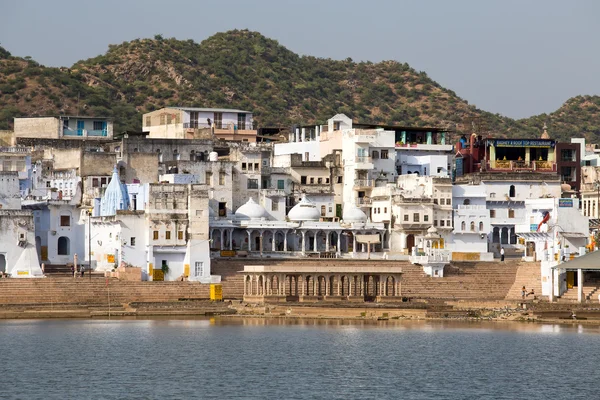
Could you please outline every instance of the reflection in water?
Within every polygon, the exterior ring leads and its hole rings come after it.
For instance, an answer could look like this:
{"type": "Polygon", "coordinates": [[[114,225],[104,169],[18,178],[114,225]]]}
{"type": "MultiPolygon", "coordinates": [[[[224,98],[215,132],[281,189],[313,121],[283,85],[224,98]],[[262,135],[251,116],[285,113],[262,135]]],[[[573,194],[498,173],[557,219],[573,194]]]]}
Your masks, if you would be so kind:
{"type": "MultiPolygon", "coordinates": [[[[289,399],[312,398],[340,399],[359,398],[488,398],[492,399],[537,398],[566,398],[572,394],[573,386],[556,384],[567,370],[571,376],[585,377],[595,370],[600,348],[599,327],[522,323],[440,321],[363,320],[260,318],[215,318],[175,319],[155,318],[144,320],[21,320],[0,322],[0,342],[4,344],[0,356],[5,371],[1,397],[58,399],[71,398],[282,398],[289,399]]],[[[578,379],[576,391],[583,398],[596,398],[595,379],[578,379]]]]}

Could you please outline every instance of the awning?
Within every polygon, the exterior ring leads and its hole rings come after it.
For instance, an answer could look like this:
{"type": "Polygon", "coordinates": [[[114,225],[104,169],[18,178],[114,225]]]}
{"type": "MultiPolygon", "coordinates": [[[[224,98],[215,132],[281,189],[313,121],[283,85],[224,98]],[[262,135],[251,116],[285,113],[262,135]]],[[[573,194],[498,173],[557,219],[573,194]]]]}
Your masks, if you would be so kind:
{"type": "Polygon", "coordinates": [[[566,238],[586,238],[589,237],[585,234],[578,232],[559,232],[559,234],[566,238]]]}
{"type": "Polygon", "coordinates": [[[517,236],[526,240],[527,241],[545,241],[550,240],[552,239],[552,235],[548,233],[544,232],[527,232],[525,233],[517,233],[517,236]]]}
{"type": "Polygon", "coordinates": [[[600,270],[600,251],[594,251],[581,256],[569,261],[552,266],[551,268],[554,269],[579,270],[577,269],[586,270],[600,270]]]}

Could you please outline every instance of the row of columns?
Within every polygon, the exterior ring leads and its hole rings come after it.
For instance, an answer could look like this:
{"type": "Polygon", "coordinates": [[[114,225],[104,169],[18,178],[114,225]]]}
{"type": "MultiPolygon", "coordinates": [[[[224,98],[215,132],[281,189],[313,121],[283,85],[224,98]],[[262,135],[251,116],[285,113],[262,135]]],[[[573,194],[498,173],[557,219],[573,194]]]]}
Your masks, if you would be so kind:
{"type": "Polygon", "coordinates": [[[296,296],[300,297],[307,296],[353,296],[357,297],[370,296],[400,296],[401,292],[400,274],[325,274],[321,275],[269,273],[244,274],[244,296],[296,296]]]}
{"type": "MultiPolygon", "coordinates": [[[[341,240],[342,230],[337,230],[329,231],[315,230],[313,238],[313,248],[315,252],[318,247],[318,232],[325,232],[325,251],[329,252],[331,248],[331,234],[335,232],[337,235],[337,242],[336,253],[341,254],[341,240]]],[[[220,249],[223,250],[226,245],[225,240],[225,231],[228,230],[228,244],[229,250],[233,250],[233,236],[234,228],[222,228],[220,231],[220,249]]],[[[276,230],[270,230],[272,235],[272,242],[271,251],[277,251],[275,238],[278,231],[283,233],[284,242],[282,251],[288,251],[288,236],[289,230],[284,230],[278,229],[276,230]]],[[[262,241],[265,230],[259,229],[248,229],[246,232],[248,236],[248,251],[253,251],[252,247],[252,234],[255,230],[259,230],[260,248],[258,251],[263,252],[263,245],[262,241]]],[[[301,251],[304,256],[306,251],[307,235],[311,230],[301,230],[301,251]]],[[[357,247],[356,235],[361,232],[352,231],[353,244],[352,249],[353,254],[357,252],[357,247]]],[[[362,243],[360,252],[367,252],[369,244],[362,243]]],[[[214,240],[214,232],[219,228],[215,228],[210,231],[210,238],[214,240]]]]}

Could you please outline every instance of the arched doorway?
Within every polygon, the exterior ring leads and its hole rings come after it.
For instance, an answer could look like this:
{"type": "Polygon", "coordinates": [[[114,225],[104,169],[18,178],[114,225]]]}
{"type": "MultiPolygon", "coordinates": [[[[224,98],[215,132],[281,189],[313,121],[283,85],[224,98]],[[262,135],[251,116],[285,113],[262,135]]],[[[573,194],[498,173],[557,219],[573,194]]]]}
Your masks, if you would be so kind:
{"type": "Polygon", "coordinates": [[[413,234],[409,234],[406,239],[407,247],[407,248],[410,253],[415,245],[415,238],[413,234]]]}
{"type": "Polygon", "coordinates": [[[5,254],[0,254],[0,272],[5,273],[6,273],[6,259],[5,254]]]}
{"type": "Polygon", "coordinates": [[[68,237],[59,237],[57,245],[57,254],[60,255],[69,255],[70,253],[70,248],[69,250],[70,245],[70,241],[68,237]]]}

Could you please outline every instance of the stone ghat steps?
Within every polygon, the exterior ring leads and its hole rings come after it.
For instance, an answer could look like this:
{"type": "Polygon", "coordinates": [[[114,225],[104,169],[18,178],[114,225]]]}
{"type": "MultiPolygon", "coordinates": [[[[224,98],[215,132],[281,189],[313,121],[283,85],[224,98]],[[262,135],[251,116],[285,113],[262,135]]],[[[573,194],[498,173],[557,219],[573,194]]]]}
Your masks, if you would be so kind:
{"type": "MultiPolygon", "coordinates": [[[[528,294],[533,289],[536,297],[540,298],[542,293],[541,276],[541,271],[539,263],[521,263],[518,268],[514,283],[510,289],[506,297],[507,300],[517,300],[522,299],[522,289],[524,285],[528,294]]],[[[531,295],[526,297],[526,299],[531,298],[531,295]]]]}
{"type": "Polygon", "coordinates": [[[406,297],[432,299],[504,299],[514,282],[519,263],[468,263],[454,263],[446,269],[444,278],[434,278],[426,276],[423,272],[421,267],[415,265],[403,266],[402,295],[406,297]]]}
{"type": "Polygon", "coordinates": [[[110,281],[108,289],[104,281],[96,280],[91,281],[67,279],[10,279],[0,281],[0,304],[53,303],[86,303],[90,304],[107,303],[110,294],[110,301],[123,303],[136,302],[146,302],[177,301],[181,299],[209,299],[210,285],[193,282],[136,282],[110,281]]]}
{"type": "MultiPolygon", "coordinates": [[[[584,283],[583,288],[583,296],[586,301],[593,303],[598,303],[598,289],[599,287],[597,283],[584,283]]],[[[557,299],[558,302],[577,303],[578,301],[578,287],[575,285],[572,289],[568,289],[561,297],[557,299]]]]}

